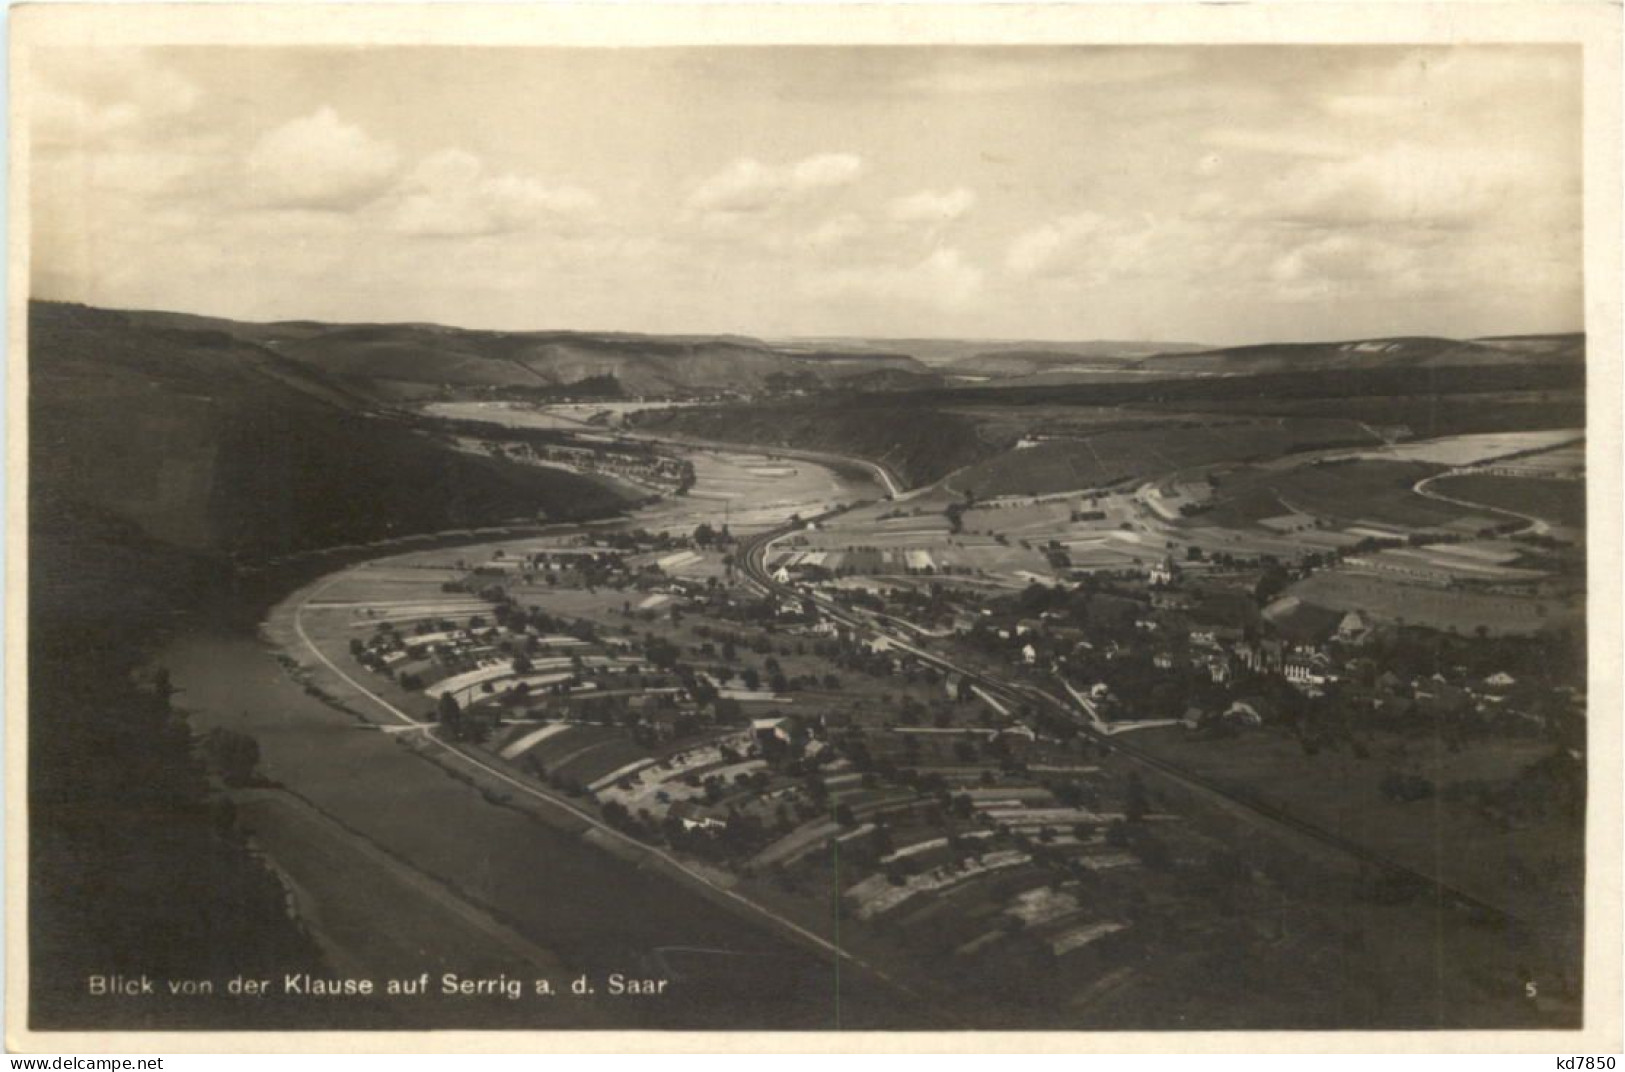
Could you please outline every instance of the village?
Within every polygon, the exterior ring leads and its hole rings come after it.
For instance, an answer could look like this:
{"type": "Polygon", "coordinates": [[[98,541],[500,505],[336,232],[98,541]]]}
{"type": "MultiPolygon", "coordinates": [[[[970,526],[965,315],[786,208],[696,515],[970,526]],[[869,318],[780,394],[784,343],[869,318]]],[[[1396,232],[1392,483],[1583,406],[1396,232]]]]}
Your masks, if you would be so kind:
{"type": "MultiPolygon", "coordinates": [[[[818,891],[837,886],[841,912],[875,941],[907,948],[915,963],[969,965],[1069,1002],[1179,928],[1233,943],[1233,925],[1189,907],[1193,881],[1240,902],[1290,900],[1292,857],[1261,846],[1252,856],[1227,846],[1223,829],[1189,816],[1179,793],[1121,761],[1119,740],[1199,769],[1236,749],[1290,743],[1241,776],[1279,781],[1279,764],[1313,766],[1324,753],[1358,762],[1363,796],[1398,813],[1420,799],[1442,801],[1466,823],[1539,825],[1561,795],[1520,785],[1531,765],[1561,788],[1569,772],[1552,754],[1583,770],[1583,702],[1553,637],[1451,636],[1308,606],[1284,592],[1293,577],[1278,566],[1257,571],[1240,591],[1166,555],[1146,567],[1011,590],[906,580],[894,588],[883,575],[848,586],[804,557],[782,556],[768,588],[746,576],[740,537],[704,523],[690,533],[615,531],[473,549],[418,564],[436,594],[346,610],[347,653],[433,732],[598,813],[613,828],[711,867],[785,912],[817,922],[818,891]],[[1494,757],[1452,783],[1435,768],[1438,742],[1494,757]],[[1076,717],[982,686],[983,674],[1066,698],[1076,717]]],[[[1392,892],[1368,879],[1349,883],[1349,897],[1379,905],[1392,892]]],[[[1318,906],[1300,906],[1304,940],[1325,924],[1318,906]]],[[[1279,946],[1279,921],[1248,939],[1279,946]]],[[[1283,800],[1312,816],[1316,801],[1283,800]]],[[[1406,861],[1405,844],[1378,844],[1406,861]]],[[[1444,876],[1477,889],[1470,873],[1444,876]]]]}

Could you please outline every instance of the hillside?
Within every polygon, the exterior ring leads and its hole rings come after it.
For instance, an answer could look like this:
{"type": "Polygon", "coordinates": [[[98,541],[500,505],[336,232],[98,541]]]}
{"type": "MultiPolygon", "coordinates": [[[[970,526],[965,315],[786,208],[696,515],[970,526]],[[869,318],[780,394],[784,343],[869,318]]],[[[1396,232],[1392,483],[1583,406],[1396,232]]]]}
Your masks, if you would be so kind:
{"type": "Polygon", "coordinates": [[[1200,373],[1255,374],[1304,371],[1456,367],[1532,363],[1584,363],[1584,335],[1565,335],[1476,340],[1459,340],[1427,336],[1369,339],[1338,342],[1268,344],[1189,352],[1160,354],[1137,363],[1137,368],[1172,375],[1200,373]]]}
{"type": "Polygon", "coordinates": [[[323,324],[306,320],[259,324],[157,312],[122,313],[135,325],[214,332],[255,345],[375,397],[390,399],[555,387],[595,378],[614,377],[627,394],[656,396],[763,390],[776,385],[824,386],[879,373],[905,374],[906,386],[919,386],[930,370],[905,354],[797,346],[775,347],[758,340],[736,336],[654,336],[616,332],[537,331],[509,332],[467,329],[428,324],[323,324]]]}
{"type": "Polygon", "coordinates": [[[929,367],[951,373],[976,373],[978,364],[984,361],[1000,362],[1007,354],[1035,356],[1041,361],[1055,361],[1128,360],[1159,354],[1210,349],[1198,343],[1167,341],[986,339],[847,337],[836,336],[772,340],[774,345],[788,348],[819,346],[827,349],[858,350],[879,354],[907,355],[929,367]]]}
{"type": "Polygon", "coordinates": [[[613,512],[624,503],[617,491],[583,477],[458,453],[402,424],[368,411],[360,394],[342,381],[213,326],[187,326],[75,306],[35,302],[30,311],[31,468],[35,534],[49,540],[46,521],[80,509],[133,524],[145,536],[185,551],[260,559],[311,548],[520,517],[587,517],[613,512]]]}

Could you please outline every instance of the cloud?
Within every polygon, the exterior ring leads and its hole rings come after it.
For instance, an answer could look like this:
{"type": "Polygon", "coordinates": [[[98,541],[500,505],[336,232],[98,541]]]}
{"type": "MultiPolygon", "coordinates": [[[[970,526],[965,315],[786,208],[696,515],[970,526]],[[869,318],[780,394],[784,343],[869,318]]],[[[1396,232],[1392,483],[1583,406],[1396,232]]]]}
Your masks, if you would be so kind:
{"type": "Polygon", "coordinates": [[[291,121],[263,135],[251,149],[246,160],[250,199],[264,206],[336,210],[356,208],[378,198],[395,179],[401,158],[393,146],[342,120],[331,107],[322,107],[312,114],[291,121]]]}
{"type": "Polygon", "coordinates": [[[975,205],[977,198],[973,190],[963,187],[943,191],[923,190],[911,195],[895,199],[888,204],[887,212],[892,220],[903,223],[926,223],[933,224],[949,222],[960,218],[975,205]]]}
{"type": "Polygon", "coordinates": [[[919,260],[901,264],[874,264],[836,269],[807,277],[802,288],[820,299],[858,297],[874,302],[921,306],[947,312],[957,312],[980,296],[984,287],[985,273],[956,248],[944,247],[932,251],[919,260]]]}
{"type": "Polygon", "coordinates": [[[1269,266],[1267,273],[1274,297],[1284,300],[1304,300],[1327,299],[1341,292],[1379,286],[1384,289],[1415,296],[1430,288],[1420,250],[1373,236],[1339,233],[1331,233],[1314,238],[1277,256],[1269,266]]]}
{"type": "Polygon", "coordinates": [[[1085,211],[1058,218],[1021,234],[1012,241],[1006,254],[1006,268],[1020,279],[1072,275],[1077,272],[1082,258],[1086,257],[1092,244],[1104,240],[1114,228],[1108,218],[1098,212],[1085,211]]]}
{"type": "Polygon", "coordinates": [[[1111,86],[1138,83],[1166,77],[1188,70],[1195,62],[1188,51],[1160,48],[1084,47],[1061,51],[1012,48],[986,52],[941,52],[928,69],[905,80],[905,88],[925,93],[979,95],[1061,87],[1111,86]]]}
{"type": "Polygon", "coordinates": [[[1329,159],[1304,159],[1273,169],[1249,192],[1206,190],[1191,201],[1188,212],[1196,216],[1236,220],[1275,221],[1320,228],[1396,227],[1463,230],[1495,225],[1513,205],[1520,216],[1556,220],[1578,214],[1580,199],[1578,176],[1556,176],[1538,153],[1509,146],[1481,146],[1395,142],[1368,146],[1366,152],[1329,159]]]}
{"type": "Polygon", "coordinates": [[[860,239],[869,233],[869,226],[862,217],[855,213],[848,212],[827,218],[815,226],[797,235],[793,243],[800,248],[817,252],[843,247],[860,239]]]}
{"type": "Polygon", "coordinates": [[[461,150],[446,150],[428,156],[407,174],[390,195],[387,217],[390,230],[409,235],[445,237],[491,235],[527,230],[547,223],[582,218],[598,207],[593,194],[575,187],[550,187],[536,180],[509,174],[491,174],[479,158],[461,150]]]}
{"type": "MultiPolygon", "coordinates": [[[[42,55],[32,105],[31,137],[36,146],[84,147],[132,136],[163,123],[171,123],[195,110],[203,96],[195,83],[135,50],[117,49],[48,49],[42,55]]],[[[174,137],[173,128],[163,133],[174,137]]]]}
{"type": "Polygon", "coordinates": [[[861,157],[847,153],[829,153],[810,156],[796,162],[777,165],[764,164],[752,158],[739,158],[695,187],[687,199],[687,209],[706,217],[746,216],[771,213],[818,193],[851,184],[862,172],[865,165],[861,157]]]}

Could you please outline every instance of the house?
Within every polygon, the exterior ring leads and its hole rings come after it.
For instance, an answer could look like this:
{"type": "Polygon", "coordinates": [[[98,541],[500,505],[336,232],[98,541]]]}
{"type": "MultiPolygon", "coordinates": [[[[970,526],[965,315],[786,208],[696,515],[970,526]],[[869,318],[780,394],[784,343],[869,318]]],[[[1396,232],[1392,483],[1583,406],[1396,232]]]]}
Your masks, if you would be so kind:
{"type": "Polygon", "coordinates": [[[1179,590],[1163,589],[1151,593],[1151,604],[1153,608],[1161,610],[1176,610],[1189,608],[1194,602],[1189,594],[1179,590]]]}
{"type": "Polygon", "coordinates": [[[1490,688],[1499,689],[1506,689],[1516,684],[1516,679],[1504,671],[1498,671],[1484,679],[1484,684],[1490,688]]]}
{"type": "Polygon", "coordinates": [[[706,829],[718,829],[726,826],[725,813],[719,813],[717,809],[694,801],[685,800],[673,804],[668,811],[669,816],[678,820],[682,823],[685,830],[706,829]]]}
{"type": "Polygon", "coordinates": [[[1313,658],[1298,653],[1284,658],[1281,671],[1288,681],[1298,685],[1321,684],[1326,680],[1313,658]]]}
{"type": "Polygon", "coordinates": [[[1206,666],[1212,681],[1217,684],[1226,684],[1233,680],[1235,675],[1235,658],[1227,653],[1221,653],[1210,657],[1206,661],[1206,666]]]}
{"type": "Polygon", "coordinates": [[[1236,700],[1223,713],[1221,717],[1226,721],[1254,727],[1262,725],[1264,718],[1264,712],[1259,709],[1263,706],[1262,701],[1254,700],[1236,700]]]}
{"type": "Polygon", "coordinates": [[[1337,627],[1335,636],[1340,642],[1357,645],[1369,639],[1373,628],[1371,621],[1365,613],[1359,610],[1352,610],[1343,616],[1337,627]]]}
{"type": "Polygon", "coordinates": [[[1237,653],[1243,663],[1251,670],[1258,673],[1278,673],[1283,670],[1285,662],[1285,645],[1277,639],[1265,639],[1258,642],[1245,642],[1237,647],[1237,653]]]}
{"type": "Polygon", "coordinates": [[[788,717],[754,718],[751,723],[752,733],[757,737],[770,736],[786,743],[790,743],[792,723],[788,717]]]}
{"type": "Polygon", "coordinates": [[[781,565],[772,575],[774,581],[781,584],[788,584],[791,580],[791,576],[787,567],[781,565]]]}
{"type": "Polygon", "coordinates": [[[1022,647],[1022,657],[1024,662],[1029,665],[1033,665],[1037,662],[1038,654],[1037,650],[1030,642],[1022,647]]]}
{"type": "Polygon", "coordinates": [[[1171,556],[1165,556],[1162,561],[1152,566],[1148,573],[1148,579],[1153,586],[1162,587],[1173,584],[1179,575],[1179,567],[1173,560],[1171,556]]]}

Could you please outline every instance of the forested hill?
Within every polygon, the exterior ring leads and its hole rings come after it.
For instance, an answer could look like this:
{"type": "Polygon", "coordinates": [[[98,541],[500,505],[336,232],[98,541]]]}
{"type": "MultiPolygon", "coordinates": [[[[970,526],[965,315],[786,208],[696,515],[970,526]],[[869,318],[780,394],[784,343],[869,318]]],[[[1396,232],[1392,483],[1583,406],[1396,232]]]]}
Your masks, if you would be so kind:
{"type": "Polygon", "coordinates": [[[373,399],[405,401],[433,397],[548,394],[611,378],[628,395],[673,395],[820,387],[888,375],[907,387],[938,383],[936,374],[907,354],[861,348],[778,346],[748,337],[727,335],[651,335],[617,332],[561,331],[496,331],[417,323],[333,324],[310,321],[256,323],[157,311],[114,311],[62,305],[58,310],[121,324],[125,330],[144,334],[182,332],[250,346],[281,359],[287,368],[315,373],[373,399]]]}
{"type": "Polygon", "coordinates": [[[619,492],[585,477],[465,454],[376,412],[341,381],[252,343],[213,329],[164,326],[81,307],[37,303],[31,307],[29,351],[32,492],[41,521],[78,508],[130,522],[148,537],[185,550],[252,560],[320,547],[519,518],[578,518],[611,513],[625,504],[619,492]]]}

